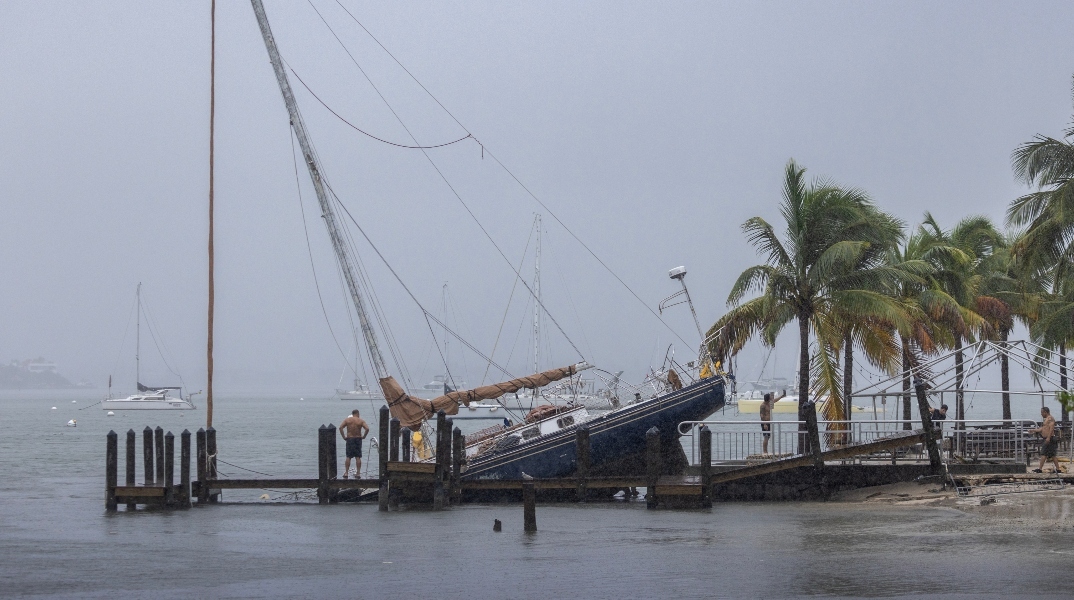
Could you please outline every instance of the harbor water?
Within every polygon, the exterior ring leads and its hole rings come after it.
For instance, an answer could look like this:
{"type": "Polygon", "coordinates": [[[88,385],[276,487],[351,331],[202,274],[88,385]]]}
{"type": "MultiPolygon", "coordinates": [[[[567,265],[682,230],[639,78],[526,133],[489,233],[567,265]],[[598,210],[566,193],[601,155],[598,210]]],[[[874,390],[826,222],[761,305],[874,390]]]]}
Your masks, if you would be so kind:
{"type": "MultiPolygon", "coordinates": [[[[537,506],[538,533],[523,534],[520,505],[467,505],[440,512],[416,510],[380,513],[375,505],[317,505],[279,490],[225,491],[224,504],[187,510],[105,514],[104,505],[104,445],[108,430],[120,433],[122,475],[124,433],[130,428],[139,433],[138,456],[141,461],[141,430],[147,425],[178,433],[204,426],[204,411],[127,411],[108,416],[94,404],[99,392],[6,392],[0,398],[5,429],[0,442],[0,596],[94,598],[134,597],[485,598],[660,598],[907,597],[1069,597],[1074,590],[1074,530],[1040,526],[1034,520],[996,521],[953,508],[852,503],[722,503],[709,510],[647,511],[643,501],[537,506]],[[491,530],[494,518],[504,522],[501,534],[491,530]]],[[[294,395],[255,398],[219,397],[215,413],[221,471],[232,476],[315,477],[317,426],[339,422],[352,409],[351,402],[294,395]]]]}

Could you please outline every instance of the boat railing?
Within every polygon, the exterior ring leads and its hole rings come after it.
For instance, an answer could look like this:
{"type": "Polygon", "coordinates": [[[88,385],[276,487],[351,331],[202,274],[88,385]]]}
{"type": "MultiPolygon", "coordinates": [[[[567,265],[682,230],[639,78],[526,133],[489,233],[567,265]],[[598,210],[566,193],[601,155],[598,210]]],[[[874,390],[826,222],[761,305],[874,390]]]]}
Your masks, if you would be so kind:
{"type": "MultiPolygon", "coordinates": [[[[798,455],[805,422],[777,420],[770,421],[706,420],[681,422],[679,426],[682,442],[692,466],[700,463],[700,428],[707,425],[712,435],[712,465],[737,466],[750,465],[798,455]]],[[[948,460],[962,462],[1027,463],[1030,454],[1039,449],[1040,438],[1027,432],[1036,425],[1030,421],[1016,420],[948,420],[933,423],[942,433],[941,448],[948,460]]],[[[894,420],[854,420],[848,421],[818,421],[822,452],[859,444],[865,444],[904,434],[921,427],[920,421],[894,420]]],[[[871,462],[895,463],[928,461],[923,443],[890,450],[860,455],[841,461],[846,463],[867,464],[871,462]]]]}

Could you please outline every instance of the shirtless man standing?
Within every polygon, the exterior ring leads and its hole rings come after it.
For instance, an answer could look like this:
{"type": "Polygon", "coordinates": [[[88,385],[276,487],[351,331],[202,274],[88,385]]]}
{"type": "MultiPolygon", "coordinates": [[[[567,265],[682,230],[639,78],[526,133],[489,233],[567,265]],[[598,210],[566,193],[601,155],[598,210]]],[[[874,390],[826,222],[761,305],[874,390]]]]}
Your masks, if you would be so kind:
{"type": "Polygon", "coordinates": [[[763,402],[760,407],[760,419],[762,422],[761,428],[763,433],[763,454],[768,454],[768,445],[771,434],[771,427],[770,423],[772,415],[773,404],[786,396],[786,389],[778,398],[773,398],[774,393],[765,393],[763,402]]]}
{"type": "Polygon", "coordinates": [[[1054,418],[1050,415],[1050,409],[1046,407],[1041,407],[1041,415],[1044,420],[1041,427],[1029,430],[1028,433],[1038,433],[1043,437],[1044,441],[1041,450],[1041,456],[1039,465],[1037,469],[1033,470],[1034,473],[1042,473],[1047,460],[1050,458],[1055,468],[1055,473],[1061,472],[1061,468],[1057,460],[1057,456],[1058,436],[1055,431],[1056,425],[1054,418]]]}
{"type": "Polygon", "coordinates": [[[351,458],[355,459],[356,463],[355,478],[360,478],[362,450],[362,441],[370,430],[367,424],[359,415],[359,410],[353,410],[351,415],[344,420],[339,427],[339,431],[346,442],[346,453],[345,466],[343,478],[347,479],[349,475],[351,458]]]}

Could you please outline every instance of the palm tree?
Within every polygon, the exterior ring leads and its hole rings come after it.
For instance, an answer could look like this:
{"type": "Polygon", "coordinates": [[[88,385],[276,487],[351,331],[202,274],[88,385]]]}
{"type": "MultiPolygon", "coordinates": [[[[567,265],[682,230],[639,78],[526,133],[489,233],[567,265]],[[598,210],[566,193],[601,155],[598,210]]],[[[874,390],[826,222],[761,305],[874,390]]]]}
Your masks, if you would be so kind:
{"type": "MultiPolygon", "coordinates": [[[[1010,331],[1013,327],[1016,314],[1023,311],[1020,307],[1024,297],[1019,288],[1020,277],[1017,271],[1018,265],[1011,256],[1007,239],[1003,239],[1001,243],[995,246],[990,256],[981,263],[983,276],[979,293],[975,301],[975,311],[984,318],[992,335],[986,336],[997,340],[1002,349],[1006,349],[1010,331]]],[[[1001,389],[1002,419],[1011,420],[1009,365],[1008,355],[1004,352],[999,355],[1001,374],[1001,389]]]]}
{"type": "Polygon", "coordinates": [[[933,286],[931,278],[934,268],[928,259],[939,250],[934,242],[919,227],[904,243],[891,251],[888,260],[890,265],[903,265],[903,269],[916,276],[901,279],[891,294],[899,302],[909,319],[897,329],[903,378],[902,385],[902,417],[905,429],[911,429],[912,407],[910,391],[911,387],[910,369],[919,363],[918,358],[919,354],[933,354],[944,341],[942,337],[945,332],[933,318],[949,311],[954,302],[933,286]]]}
{"type": "MultiPolygon", "coordinates": [[[[1043,347],[1055,350],[1059,355],[1060,377],[1060,387],[1067,390],[1067,379],[1066,348],[1074,339],[1074,278],[1068,273],[1052,276],[1056,278],[1050,282],[1050,290],[1040,295],[1037,319],[1030,325],[1030,334],[1032,339],[1043,347]]],[[[1064,407],[1062,418],[1064,422],[1070,420],[1070,413],[1064,407]]],[[[1057,267],[1054,271],[1064,271],[1057,267]]]]}
{"type": "Polygon", "coordinates": [[[1063,139],[1059,140],[1038,133],[1032,141],[1021,145],[1012,154],[1012,166],[1016,177],[1036,190],[1013,201],[1008,209],[1007,216],[1008,225],[1027,226],[1021,248],[1016,249],[1016,253],[1032,247],[1037,255],[1050,258],[1052,264],[1062,263],[1072,264],[1074,255],[1074,196],[1074,124],[1070,124],[1064,132],[1063,139]]]}
{"type": "Polygon", "coordinates": [[[889,217],[885,220],[862,191],[843,189],[827,181],[805,182],[804,171],[792,159],[785,170],[781,213],[786,225],[784,240],[780,239],[772,225],[760,217],[751,218],[742,225],[748,239],[766,258],[766,263],[748,268],[738,277],[727,299],[732,308],[708,330],[711,354],[719,360],[736,353],[756,334],[766,345],[773,345],[780,331],[793,320],[797,322],[800,342],[798,387],[801,422],[810,396],[810,370],[817,374],[817,393],[827,394],[838,407],[842,405],[837,353],[847,330],[839,315],[855,314],[893,320],[891,299],[869,287],[891,269],[881,261],[881,249],[898,237],[897,221],[889,217]],[[818,341],[815,361],[810,360],[810,331],[818,341]],[[742,303],[743,296],[754,290],[762,294],[742,303]]]}
{"type": "MultiPolygon", "coordinates": [[[[992,331],[989,322],[976,312],[981,296],[980,291],[985,277],[987,261],[996,246],[1002,244],[1002,236],[987,217],[975,216],[964,218],[950,231],[941,229],[931,214],[926,213],[925,223],[921,226],[925,235],[933,246],[929,254],[929,260],[935,269],[931,277],[939,287],[955,303],[937,319],[950,331],[955,351],[956,419],[965,420],[964,389],[963,343],[974,339],[978,334],[991,335],[992,331]]],[[[988,298],[990,308],[993,299],[988,298]]]]}

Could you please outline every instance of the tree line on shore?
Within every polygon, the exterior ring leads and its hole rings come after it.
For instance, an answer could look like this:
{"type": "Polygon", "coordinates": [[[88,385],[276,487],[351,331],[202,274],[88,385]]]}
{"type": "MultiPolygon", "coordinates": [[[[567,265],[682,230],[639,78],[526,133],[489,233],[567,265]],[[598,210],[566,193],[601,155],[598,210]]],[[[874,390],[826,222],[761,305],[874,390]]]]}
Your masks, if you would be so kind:
{"type": "MultiPolygon", "coordinates": [[[[870,365],[890,374],[903,373],[903,420],[911,419],[910,370],[921,365],[926,357],[954,351],[957,419],[965,419],[963,348],[979,339],[1005,343],[1017,322],[1025,326],[1032,341],[1044,349],[1037,354],[1040,361],[1058,358],[1061,388],[1067,388],[1066,349],[1074,343],[1074,124],[1070,124],[1059,139],[1039,134],[1012,151],[1012,173],[1031,190],[1009,203],[1003,230],[988,217],[973,214],[946,228],[927,212],[915,228],[880,208],[864,191],[826,179],[807,181],[804,168],[791,159],[785,168],[780,213],[786,227],[781,238],[772,223],[755,216],[742,225],[745,235],[765,261],[740,273],[727,299],[729,309],[707,332],[708,351],[718,360],[730,359],[755,337],[770,347],[787,325],[797,325],[800,341],[798,391],[801,407],[811,398],[826,398],[823,416],[829,420],[847,419],[857,349],[870,365]]],[[[1005,355],[1000,358],[1002,392],[1009,392],[1009,368],[1005,355]]],[[[1002,393],[1002,419],[1011,420],[1010,395],[1002,393]]],[[[1064,409],[1062,419],[1068,422],[1071,413],[1064,409]]]]}

